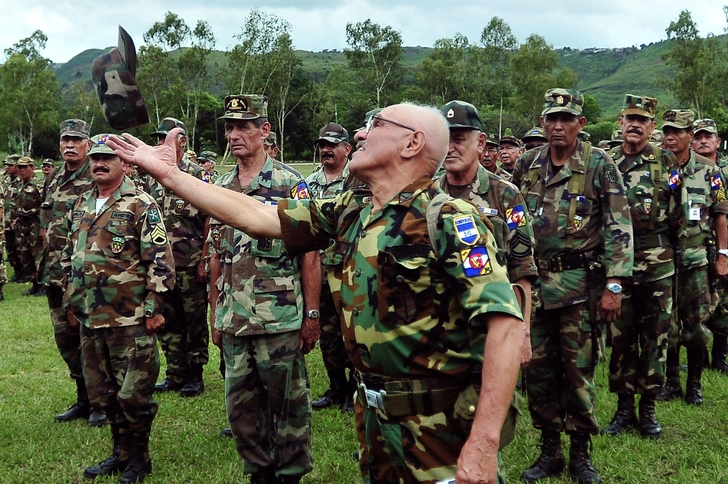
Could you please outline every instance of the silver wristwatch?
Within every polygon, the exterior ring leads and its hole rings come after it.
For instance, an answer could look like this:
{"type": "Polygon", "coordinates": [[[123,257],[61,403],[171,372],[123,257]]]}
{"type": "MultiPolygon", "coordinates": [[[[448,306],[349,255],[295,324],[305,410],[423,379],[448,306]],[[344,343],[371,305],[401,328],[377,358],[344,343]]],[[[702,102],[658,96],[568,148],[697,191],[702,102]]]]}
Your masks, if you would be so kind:
{"type": "Polygon", "coordinates": [[[607,284],[606,285],[606,289],[615,294],[621,294],[622,290],[622,286],[620,284],[616,283],[609,283],[607,284]]]}
{"type": "Polygon", "coordinates": [[[309,318],[313,319],[317,319],[320,317],[320,313],[319,310],[315,309],[311,309],[306,312],[306,316],[309,318]]]}

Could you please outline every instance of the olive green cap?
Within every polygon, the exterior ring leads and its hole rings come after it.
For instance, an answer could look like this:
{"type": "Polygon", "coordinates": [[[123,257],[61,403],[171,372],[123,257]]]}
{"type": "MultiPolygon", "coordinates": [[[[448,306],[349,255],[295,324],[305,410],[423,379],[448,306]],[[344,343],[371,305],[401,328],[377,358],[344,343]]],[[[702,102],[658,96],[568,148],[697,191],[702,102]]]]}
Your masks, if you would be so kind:
{"type": "Polygon", "coordinates": [[[275,132],[271,131],[267,137],[266,138],[264,142],[265,145],[270,147],[271,146],[276,146],[277,144],[277,136],[275,132]]]}
{"type": "Polygon", "coordinates": [[[500,147],[504,144],[510,144],[515,146],[519,148],[523,147],[521,140],[514,136],[509,135],[507,136],[503,136],[500,140],[500,147]]]}
{"type": "Polygon", "coordinates": [[[482,120],[476,107],[469,103],[457,100],[453,100],[444,105],[440,109],[448,122],[451,129],[454,128],[475,129],[481,131],[483,130],[482,120]]]}
{"type": "Polygon", "coordinates": [[[104,154],[117,155],[111,148],[106,145],[107,139],[108,141],[109,134],[98,134],[91,139],[92,142],[92,146],[88,153],[89,157],[95,154],[104,154]]]}
{"type": "Polygon", "coordinates": [[[16,166],[18,159],[22,156],[18,154],[10,154],[4,161],[4,165],[7,166],[16,166]]]}
{"type": "Polygon", "coordinates": [[[47,158],[43,160],[42,165],[47,166],[54,166],[54,160],[50,159],[51,158],[47,158]]]}
{"type": "Polygon", "coordinates": [[[494,133],[490,133],[486,135],[486,146],[490,145],[491,146],[499,147],[500,145],[498,136],[494,133]]]}
{"type": "Polygon", "coordinates": [[[590,135],[588,132],[584,131],[580,131],[577,135],[577,138],[582,141],[589,141],[590,139],[590,135]]]}
{"type": "Polygon", "coordinates": [[[692,130],[695,116],[693,111],[688,109],[667,109],[662,116],[662,128],[667,127],[673,127],[679,129],[687,129],[692,130]]]}
{"type": "Polygon", "coordinates": [[[337,123],[330,122],[320,129],[319,138],[315,140],[314,144],[317,145],[321,141],[327,141],[336,144],[343,142],[348,142],[349,137],[347,130],[337,123]]]}
{"type": "Polygon", "coordinates": [[[202,151],[196,159],[200,162],[211,161],[215,163],[216,163],[217,154],[215,152],[209,151],[202,151]]]}
{"type": "Polygon", "coordinates": [[[525,134],[521,139],[522,142],[525,143],[529,142],[531,140],[539,140],[548,141],[547,136],[546,138],[545,131],[540,127],[534,127],[525,134]]]}
{"type": "Polygon", "coordinates": [[[153,132],[149,135],[152,137],[166,137],[169,132],[175,128],[182,128],[182,134],[187,135],[186,125],[181,121],[175,118],[167,117],[162,120],[156,131],[153,132]]]}
{"type": "Polygon", "coordinates": [[[707,118],[694,121],[693,126],[694,133],[698,133],[700,131],[706,131],[714,134],[718,134],[717,126],[714,120],[707,118]]]}
{"type": "Polygon", "coordinates": [[[32,158],[25,156],[21,156],[17,161],[17,166],[34,166],[34,162],[32,158]]]}
{"type": "Polygon", "coordinates": [[[654,143],[661,144],[664,140],[664,134],[662,130],[656,129],[650,134],[648,141],[652,143],[654,143]]]}
{"type": "Polygon", "coordinates": [[[268,116],[267,111],[268,99],[265,95],[248,94],[244,95],[230,95],[225,97],[224,104],[225,114],[217,119],[227,119],[250,120],[262,117],[267,118],[268,116]]]}
{"type": "Polygon", "coordinates": [[[581,116],[583,110],[584,98],[581,92],[572,89],[554,88],[547,91],[544,96],[545,103],[542,112],[542,116],[559,112],[566,112],[577,116],[581,116]]]}

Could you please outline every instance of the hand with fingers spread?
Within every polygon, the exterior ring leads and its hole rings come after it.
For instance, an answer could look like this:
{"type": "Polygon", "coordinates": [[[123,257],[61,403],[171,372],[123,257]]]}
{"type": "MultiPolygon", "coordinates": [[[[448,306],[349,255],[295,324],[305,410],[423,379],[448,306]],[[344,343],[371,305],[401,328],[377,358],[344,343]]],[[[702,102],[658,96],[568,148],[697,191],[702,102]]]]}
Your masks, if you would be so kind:
{"type": "Polygon", "coordinates": [[[136,165],[141,168],[157,180],[161,181],[169,176],[177,167],[177,160],[175,142],[176,137],[182,133],[181,128],[175,128],[169,132],[163,144],[152,147],[132,135],[125,133],[120,136],[114,135],[109,136],[107,143],[123,161],[136,165]]]}

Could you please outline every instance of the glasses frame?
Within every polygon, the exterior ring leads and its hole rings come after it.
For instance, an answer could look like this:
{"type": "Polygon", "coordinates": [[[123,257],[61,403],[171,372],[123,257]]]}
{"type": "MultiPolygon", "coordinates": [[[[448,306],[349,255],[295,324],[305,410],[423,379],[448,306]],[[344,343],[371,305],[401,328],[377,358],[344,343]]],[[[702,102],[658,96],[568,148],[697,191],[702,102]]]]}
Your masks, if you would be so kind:
{"type": "Polygon", "coordinates": [[[378,115],[374,115],[367,121],[366,128],[366,134],[368,135],[370,131],[374,128],[374,121],[377,120],[390,123],[397,126],[408,130],[413,132],[417,132],[417,130],[413,128],[392,120],[382,117],[378,115]]]}

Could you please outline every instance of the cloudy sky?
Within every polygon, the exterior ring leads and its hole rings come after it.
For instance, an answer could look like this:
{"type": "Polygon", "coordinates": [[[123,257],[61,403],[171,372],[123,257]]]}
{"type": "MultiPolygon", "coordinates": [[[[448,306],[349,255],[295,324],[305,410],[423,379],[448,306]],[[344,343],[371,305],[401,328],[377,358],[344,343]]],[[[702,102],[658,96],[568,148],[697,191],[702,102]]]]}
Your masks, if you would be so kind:
{"type": "Polygon", "coordinates": [[[120,24],[131,34],[138,46],[142,43],[142,35],[155,21],[161,21],[167,11],[172,10],[192,26],[199,20],[205,20],[211,25],[217,39],[217,49],[224,50],[235,44],[234,35],[240,32],[244,20],[252,8],[256,7],[288,20],[292,27],[292,36],[296,48],[305,50],[342,49],[346,46],[345,26],[347,22],[357,22],[369,19],[383,26],[388,25],[402,32],[404,46],[432,46],[435,40],[463,33],[473,42],[478,41],[483,28],[494,15],[503,18],[521,43],[532,33],[540,34],[556,48],[623,47],[666,39],[665,30],[670,22],[677,19],[682,9],[689,9],[703,36],[709,33],[722,34],[727,24],[722,7],[728,0],[663,0],[649,3],[644,0],[607,0],[546,2],[539,0],[464,0],[458,4],[445,0],[269,0],[265,3],[236,0],[178,0],[172,3],[153,0],[128,0],[98,3],[87,0],[9,0],[4,2],[0,27],[0,46],[3,50],[38,29],[48,35],[48,44],[43,54],[55,62],[65,62],[84,49],[109,47],[117,42],[116,24],[120,24]]]}

